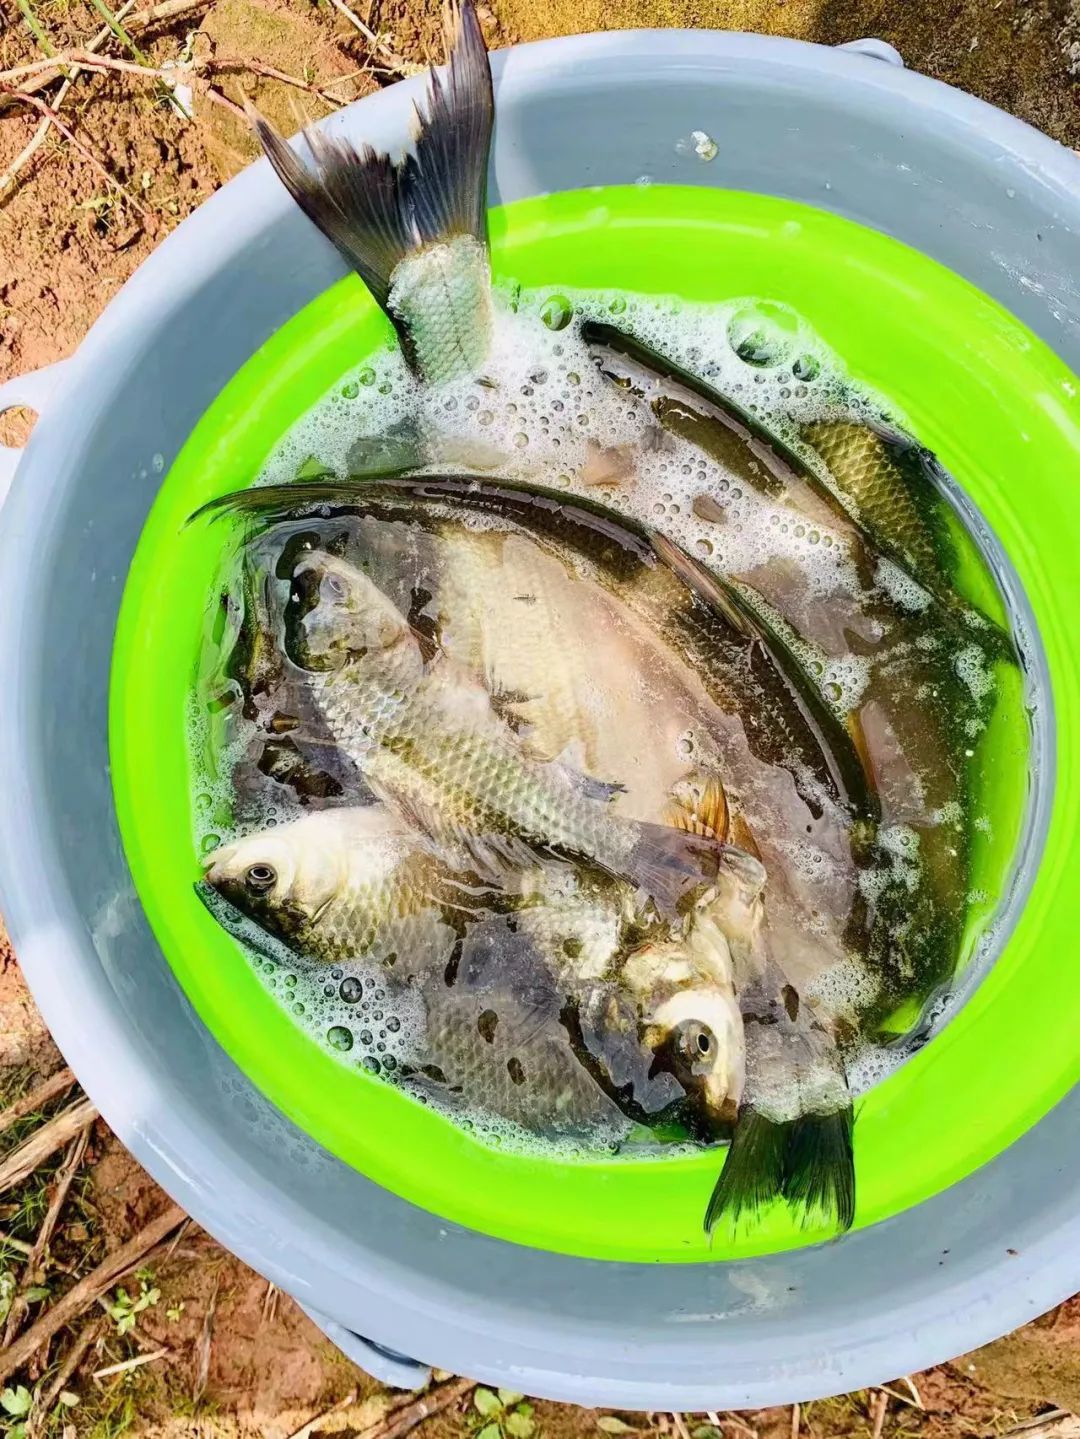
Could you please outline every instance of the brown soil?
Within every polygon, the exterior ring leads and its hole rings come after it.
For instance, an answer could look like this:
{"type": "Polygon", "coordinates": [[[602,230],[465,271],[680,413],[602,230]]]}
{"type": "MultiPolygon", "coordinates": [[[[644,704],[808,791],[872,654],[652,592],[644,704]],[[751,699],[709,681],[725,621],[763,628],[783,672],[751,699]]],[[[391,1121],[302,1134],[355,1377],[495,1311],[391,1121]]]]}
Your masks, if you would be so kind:
{"type": "MultiPolygon", "coordinates": [[[[79,78],[62,112],[78,137],[109,172],[110,182],[72,144],[52,134],[0,196],[0,380],[62,357],[74,349],[106,303],[156,244],[253,151],[243,125],[197,87],[193,122],[178,116],[152,82],[112,74],[79,78]]],[[[52,1435],[255,1436],[282,1439],[351,1395],[351,1402],[315,1426],[315,1432],[360,1433],[379,1420],[391,1398],[339,1355],[289,1301],[192,1227],[154,1260],[147,1286],[161,1291],[124,1337],[104,1315],[96,1342],[68,1387],[81,1401],[48,1420],[52,1435]],[[164,1347],[165,1355],[122,1374],[92,1381],[89,1372],[164,1347]]],[[[894,41],[910,64],[997,101],[1071,145],[1080,145],[1080,118],[1074,72],[1080,72],[1080,13],[1074,0],[908,0],[901,4],[872,0],[498,0],[482,19],[493,43],[578,30],[645,24],[691,24],[762,30],[831,42],[874,33],[894,41]]],[[[378,54],[334,4],[321,0],[207,0],[176,21],[141,30],[135,39],[146,64],[159,65],[184,54],[270,66],[346,101],[387,82],[386,49],[412,65],[438,53],[437,0],[388,0],[355,7],[386,39],[378,54]]],[[[885,1432],[942,1436],[997,1434],[1049,1407],[1080,1411],[1080,1300],[1017,1334],[914,1380],[920,1409],[903,1383],[892,1386],[885,1432]]],[[[99,1122],[88,1151],[86,1177],[73,1186],[43,1274],[46,1286],[64,1287],[64,1265],[81,1274],[164,1209],[166,1199],[99,1122]]],[[[0,930],[0,1105],[60,1062],[0,930]]],[[[27,25],[26,9],[55,49],[82,46],[102,22],[90,0],[0,0],[0,70],[42,57],[27,25]]],[[[241,63],[212,82],[237,102],[249,94],[283,129],[330,108],[317,94],[255,74],[241,63]]],[[[804,1406],[798,1431],[819,1438],[869,1434],[878,1396],[858,1394],[804,1406]]],[[[55,1161],[0,1209],[8,1233],[32,1243],[42,1219],[55,1161]]],[[[594,1412],[545,1403],[536,1407],[538,1430],[549,1439],[601,1433],[594,1412]]],[[[21,105],[0,108],[0,176],[29,142],[41,115],[21,105]]],[[[792,1434],[792,1412],[772,1410],[724,1420],[727,1434],[779,1439],[792,1434]]],[[[425,1425],[427,1439],[455,1439],[477,1429],[477,1413],[465,1399],[425,1425]]],[[[643,1433],[687,1438],[681,1415],[628,1418],[643,1433]]],[[[19,1378],[31,1387],[71,1346],[69,1330],[19,1378]]],[[[22,442],[29,417],[0,417],[0,441],[22,442]]],[[[0,1270],[19,1271],[19,1256],[0,1247],[0,1270]]],[[[111,41],[105,53],[132,56],[111,41]]]]}

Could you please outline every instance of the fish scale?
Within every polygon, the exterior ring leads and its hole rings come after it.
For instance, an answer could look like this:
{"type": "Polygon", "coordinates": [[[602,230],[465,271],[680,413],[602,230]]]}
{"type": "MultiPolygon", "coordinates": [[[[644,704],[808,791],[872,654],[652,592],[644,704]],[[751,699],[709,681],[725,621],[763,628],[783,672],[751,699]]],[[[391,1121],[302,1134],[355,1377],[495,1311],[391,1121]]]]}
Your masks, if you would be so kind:
{"type": "Polygon", "coordinates": [[[540,848],[585,855],[615,873],[627,865],[637,837],[634,827],[607,812],[601,803],[577,792],[556,770],[525,759],[513,736],[492,711],[480,726],[455,723],[453,690],[442,667],[430,669],[407,699],[389,690],[377,665],[366,655],[336,670],[312,675],[312,690],[342,748],[361,767],[369,785],[385,796],[395,796],[437,838],[453,848],[475,836],[474,856],[496,855],[517,840],[540,848]]]}
{"type": "Polygon", "coordinates": [[[902,465],[877,429],[854,422],[821,421],[803,428],[801,436],[821,458],[840,492],[855,505],[858,518],[876,536],[887,536],[891,545],[903,556],[915,580],[925,576],[932,585],[948,589],[949,570],[954,558],[950,537],[940,514],[943,499],[933,494],[928,480],[914,485],[914,448],[903,451],[909,462],[902,465]]]}

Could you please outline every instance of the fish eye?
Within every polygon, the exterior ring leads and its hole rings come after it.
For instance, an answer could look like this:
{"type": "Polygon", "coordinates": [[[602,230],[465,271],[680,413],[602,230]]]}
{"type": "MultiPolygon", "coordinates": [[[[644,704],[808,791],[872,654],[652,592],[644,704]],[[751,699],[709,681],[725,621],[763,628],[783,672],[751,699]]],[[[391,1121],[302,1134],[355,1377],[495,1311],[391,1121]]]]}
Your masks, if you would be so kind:
{"type": "Polygon", "coordinates": [[[334,599],[344,599],[347,594],[347,587],[341,577],[331,572],[326,575],[323,582],[326,590],[334,599]]]}
{"type": "Polygon", "coordinates": [[[257,863],[250,866],[246,872],[245,881],[248,889],[257,894],[265,893],[272,888],[277,878],[275,869],[267,863],[257,863]]]}
{"type": "Polygon", "coordinates": [[[709,1027],[699,1021],[688,1021],[679,1027],[676,1037],[679,1050],[685,1060],[693,1064],[710,1063],[717,1051],[717,1043],[715,1035],[709,1027]]]}

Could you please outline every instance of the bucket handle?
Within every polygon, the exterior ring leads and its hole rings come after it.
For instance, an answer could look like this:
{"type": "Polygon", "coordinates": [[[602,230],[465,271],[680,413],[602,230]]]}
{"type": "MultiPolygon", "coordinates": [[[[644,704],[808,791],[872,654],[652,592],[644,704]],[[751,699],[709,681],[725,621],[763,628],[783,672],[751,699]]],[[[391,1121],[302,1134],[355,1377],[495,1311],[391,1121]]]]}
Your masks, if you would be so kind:
{"type": "Polygon", "coordinates": [[[426,1384],[431,1378],[430,1367],[366,1339],[326,1316],[297,1301],[298,1306],[343,1354],[373,1378],[387,1386],[401,1389],[414,1390],[426,1384]]]}
{"type": "Polygon", "coordinates": [[[898,68],[904,68],[904,61],[899,51],[887,41],[876,37],[866,37],[838,45],[836,48],[846,51],[859,54],[882,61],[898,68]]]}
{"type": "MultiPolygon", "coordinates": [[[[59,361],[0,384],[0,415],[14,408],[24,407],[35,411],[41,418],[50,397],[60,378],[67,362],[59,361]]],[[[21,448],[0,445],[0,505],[6,497],[22,454],[21,448]]]]}

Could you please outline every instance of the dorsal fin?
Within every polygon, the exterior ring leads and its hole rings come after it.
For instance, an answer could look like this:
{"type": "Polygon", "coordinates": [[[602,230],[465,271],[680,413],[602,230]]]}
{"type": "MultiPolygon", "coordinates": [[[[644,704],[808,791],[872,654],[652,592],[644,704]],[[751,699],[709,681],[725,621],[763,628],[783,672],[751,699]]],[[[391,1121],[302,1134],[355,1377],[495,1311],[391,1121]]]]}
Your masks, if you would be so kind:
{"type": "Polygon", "coordinates": [[[702,782],[686,781],[679,785],[665,812],[665,820],[673,827],[694,835],[724,843],[728,842],[731,834],[731,814],[725,789],[721,780],[716,775],[710,775],[702,782]]]}

